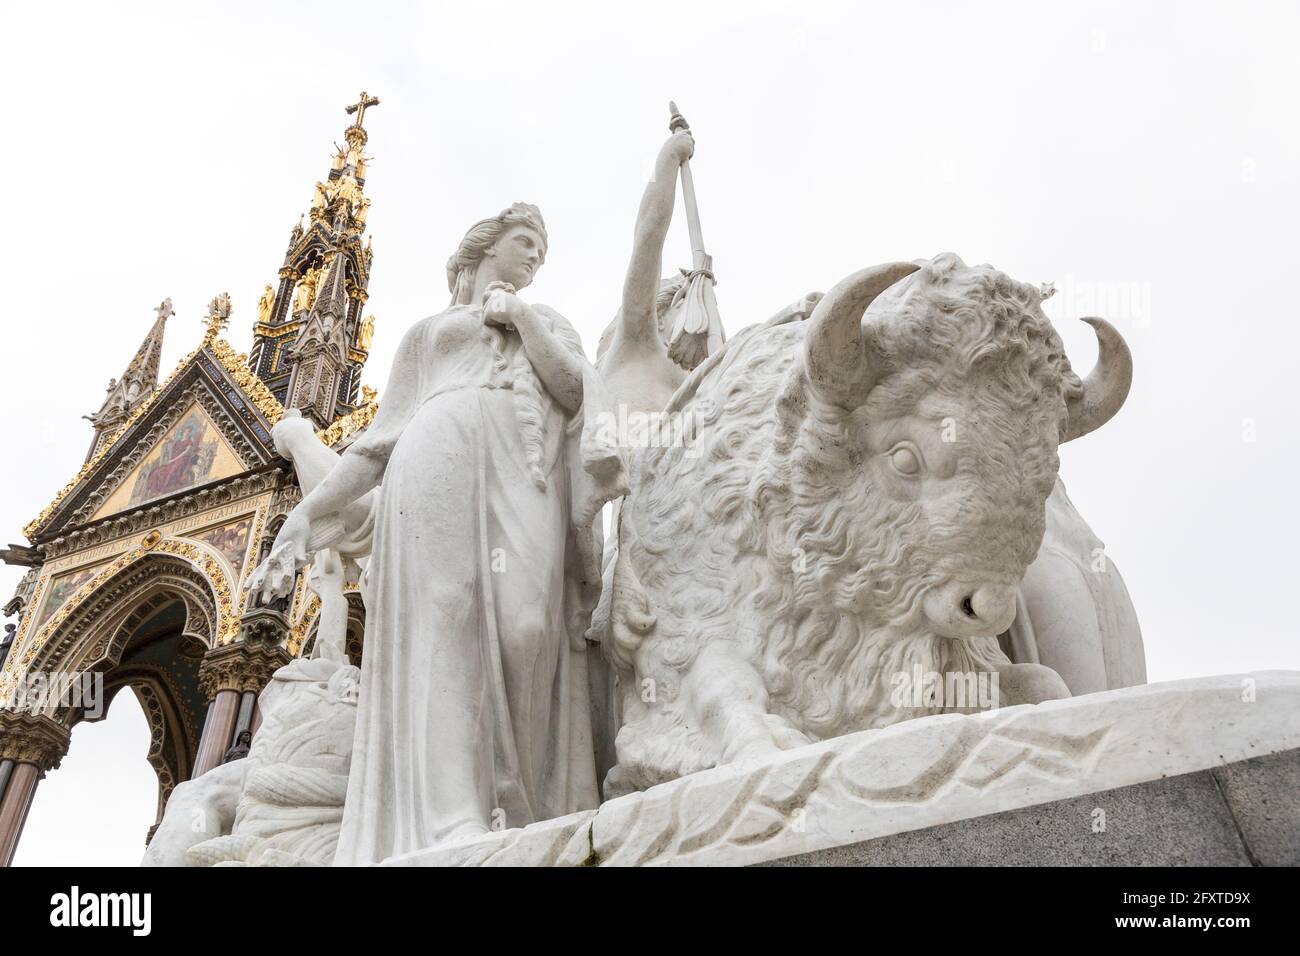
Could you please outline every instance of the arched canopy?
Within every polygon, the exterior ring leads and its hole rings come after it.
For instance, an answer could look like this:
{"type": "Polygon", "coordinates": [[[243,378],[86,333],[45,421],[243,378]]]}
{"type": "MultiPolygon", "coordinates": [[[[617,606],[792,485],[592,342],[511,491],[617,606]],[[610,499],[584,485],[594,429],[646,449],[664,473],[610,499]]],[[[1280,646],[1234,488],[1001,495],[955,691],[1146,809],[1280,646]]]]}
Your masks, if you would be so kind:
{"type": "Polygon", "coordinates": [[[52,671],[106,671],[120,662],[124,648],[138,626],[165,604],[180,600],[186,610],[182,634],[205,649],[214,647],[236,628],[230,579],[212,551],[188,541],[165,540],[143,553],[131,552],[109,565],[96,579],[81,589],[38,634],[30,660],[23,663],[25,672],[52,671]]]}

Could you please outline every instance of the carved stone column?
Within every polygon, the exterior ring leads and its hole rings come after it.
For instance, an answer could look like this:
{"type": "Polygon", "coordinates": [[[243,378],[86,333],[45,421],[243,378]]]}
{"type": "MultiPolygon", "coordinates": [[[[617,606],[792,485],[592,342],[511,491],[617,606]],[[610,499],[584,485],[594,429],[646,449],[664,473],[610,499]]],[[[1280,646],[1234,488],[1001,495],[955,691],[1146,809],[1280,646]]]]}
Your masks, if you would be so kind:
{"type": "Polygon", "coordinates": [[[248,612],[241,623],[241,631],[237,642],[208,651],[200,667],[199,678],[201,686],[210,703],[192,777],[198,777],[219,764],[241,730],[255,730],[254,720],[255,698],[268,683],[273,673],[292,659],[279,639],[287,633],[283,615],[273,609],[257,608],[248,612]]]}
{"type": "Polygon", "coordinates": [[[5,710],[0,712],[0,866],[8,867],[11,863],[39,781],[46,772],[57,767],[67,752],[70,739],[69,731],[47,716],[5,710]]]}

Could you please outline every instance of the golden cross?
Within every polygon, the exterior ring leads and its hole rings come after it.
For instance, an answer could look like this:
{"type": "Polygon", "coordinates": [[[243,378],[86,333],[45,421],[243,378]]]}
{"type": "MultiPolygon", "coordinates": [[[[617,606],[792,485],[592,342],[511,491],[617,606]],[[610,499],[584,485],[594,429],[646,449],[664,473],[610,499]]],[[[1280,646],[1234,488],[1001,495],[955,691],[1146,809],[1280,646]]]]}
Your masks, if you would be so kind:
{"type": "Polygon", "coordinates": [[[346,114],[358,114],[354,125],[360,128],[362,125],[365,111],[367,107],[379,105],[380,101],[377,97],[371,97],[363,90],[358,103],[345,107],[346,114]]]}

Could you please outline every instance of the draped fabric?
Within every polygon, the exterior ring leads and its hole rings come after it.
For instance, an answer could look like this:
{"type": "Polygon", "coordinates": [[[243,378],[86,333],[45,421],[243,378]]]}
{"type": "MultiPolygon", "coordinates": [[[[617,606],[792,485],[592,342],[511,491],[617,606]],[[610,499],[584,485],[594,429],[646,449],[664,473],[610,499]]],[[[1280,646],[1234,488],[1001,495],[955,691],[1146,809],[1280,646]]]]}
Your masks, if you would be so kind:
{"type": "Polygon", "coordinates": [[[413,326],[400,346],[380,410],[368,431],[346,451],[387,462],[375,514],[362,675],[352,761],[336,865],[366,864],[480,831],[484,820],[511,828],[595,806],[598,801],[591,733],[585,631],[600,590],[600,506],[626,490],[618,449],[601,439],[599,384],[571,325],[551,310],[534,305],[555,334],[583,362],[583,407],[571,417],[538,384],[535,398],[541,425],[541,456],[526,453],[516,400],[518,335],[486,331],[479,306],[459,305],[413,326]]]}

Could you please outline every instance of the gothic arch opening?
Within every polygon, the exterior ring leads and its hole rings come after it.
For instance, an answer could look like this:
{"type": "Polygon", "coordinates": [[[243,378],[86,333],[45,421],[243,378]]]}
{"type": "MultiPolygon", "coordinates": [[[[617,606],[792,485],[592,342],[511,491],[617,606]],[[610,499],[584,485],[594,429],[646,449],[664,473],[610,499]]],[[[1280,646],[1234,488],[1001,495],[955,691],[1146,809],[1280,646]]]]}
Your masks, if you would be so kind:
{"type": "Polygon", "coordinates": [[[125,648],[142,623],[166,605],[179,601],[185,618],[181,628],[187,651],[201,655],[203,650],[216,645],[222,613],[217,596],[218,586],[198,566],[175,554],[151,553],[118,570],[68,610],[63,620],[45,640],[26,670],[31,671],[106,671],[122,660],[125,648]]]}
{"type": "Polygon", "coordinates": [[[208,703],[198,676],[204,653],[218,642],[221,613],[215,586],[199,568],[175,554],[149,554],[116,572],[76,605],[44,643],[27,672],[46,674],[52,685],[55,675],[74,692],[51,697],[49,714],[65,727],[103,720],[124,688],[137,700],[150,730],[145,756],[158,779],[154,825],[161,821],[166,803],[177,784],[189,779],[194,769],[208,703]]]}

